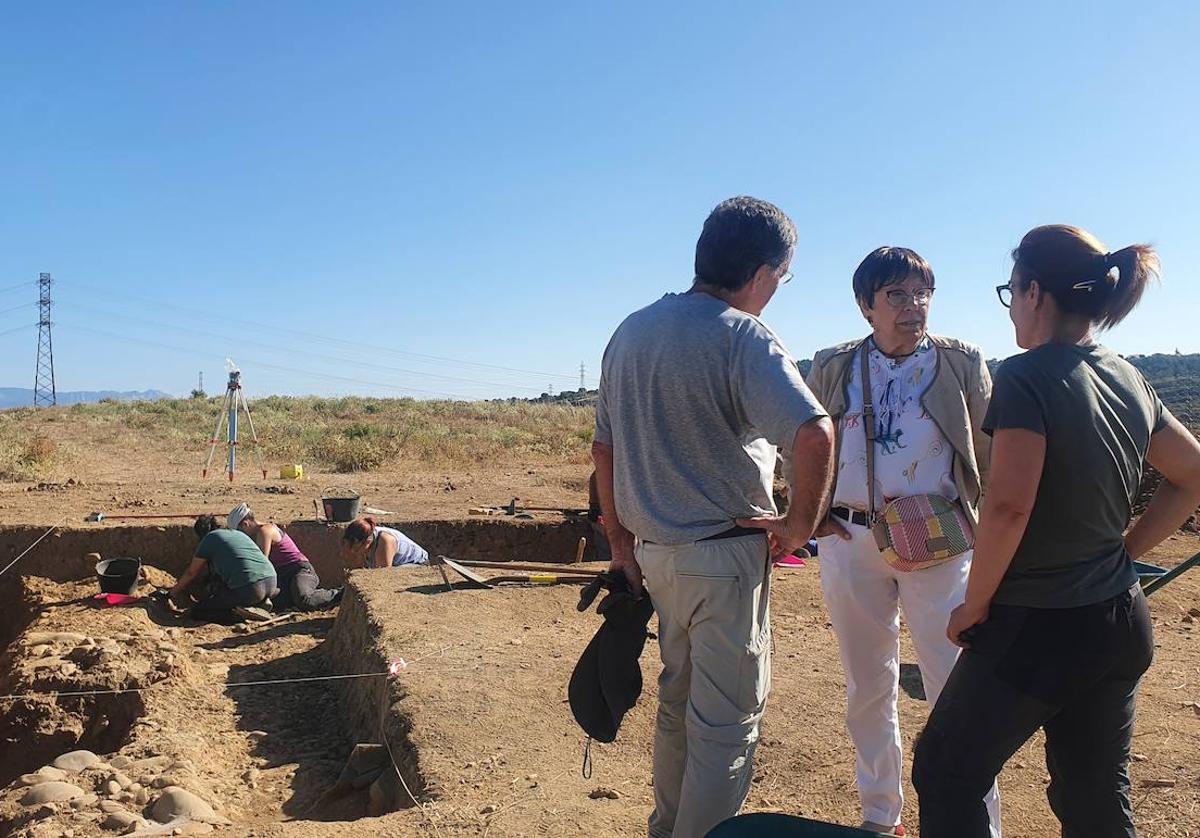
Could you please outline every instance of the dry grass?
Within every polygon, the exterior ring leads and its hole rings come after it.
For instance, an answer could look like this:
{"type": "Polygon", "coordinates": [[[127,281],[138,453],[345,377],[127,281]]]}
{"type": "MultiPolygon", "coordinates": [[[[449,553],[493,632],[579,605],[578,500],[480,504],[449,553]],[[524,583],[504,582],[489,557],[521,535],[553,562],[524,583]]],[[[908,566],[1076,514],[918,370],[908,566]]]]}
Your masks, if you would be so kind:
{"type": "MultiPolygon", "coordinates": [[[[358,398],[270,397],[251,402],[251,414],[266,456],[272,460],[302,462],[342,472],[369,471],[403,461],[443,465],[587,462],[594,418],[591,408],[557,404],[427,401],[358,398]]],[[[40,479],[66,456],[56,440],[72,440],[70,459],[87,459],[89,450],[130,448],[203,452],[215,426],[221,399],[168,399],[154,402],[105,402],[42,410],[20,409],[0,413],[0,480],[40,479]]],[[[250,437],[243,414],[240,424],[242,440],[250,437]]]]}
{"type": "Polygon", "coordinates": [[[33,427],[31,422],[19,420],[14,414],[27,413],[27,410],[0,414],[0,480],[13,480],[18,481],[42,479],[48,475],[60,460],[60,448],[53,436],[38,428],[33,427]]]}

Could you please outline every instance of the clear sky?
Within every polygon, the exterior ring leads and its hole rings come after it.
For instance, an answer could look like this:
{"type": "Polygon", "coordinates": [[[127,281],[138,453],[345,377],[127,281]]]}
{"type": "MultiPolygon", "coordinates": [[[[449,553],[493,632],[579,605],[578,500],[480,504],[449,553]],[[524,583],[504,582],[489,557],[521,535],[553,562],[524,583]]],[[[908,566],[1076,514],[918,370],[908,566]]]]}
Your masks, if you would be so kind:
{"type": "Polygon", "coordinates": [[[792,215],[800,232],[792,282],[764,313],[797,357],[866,332],[850,293],[850,274],[866,252],[881,244],[910,245],[931,261],[939,281],[930,325],[1002,357],[1015,351],[1009,324],[991,289],[1007,279],[1009,249],[1033,225],[1062,221],[1088,227],[1113,249],[1142,240],[1161,248],[1165,283],[1106,341],[1121,352],[1200,351],[1196,275],[1200,257],[1200,5],[1192,3],[679,3],[610,3],[44,2],[6,5],[0,24],[0,289],[0,385],[31,387],[35,360],[35,284],[39,270],[55,276],[55,355],[59,389],[159,389],[185,394],[203,369],[208,391],[221,390],[226,355],[243,366],[248,392],[520,396],[577,386],[581,361],[594,387],[604,344],[624,314],[690,282],[694,242],[706,214],[721,198],[746,193],[772,200],[792,215]]]}

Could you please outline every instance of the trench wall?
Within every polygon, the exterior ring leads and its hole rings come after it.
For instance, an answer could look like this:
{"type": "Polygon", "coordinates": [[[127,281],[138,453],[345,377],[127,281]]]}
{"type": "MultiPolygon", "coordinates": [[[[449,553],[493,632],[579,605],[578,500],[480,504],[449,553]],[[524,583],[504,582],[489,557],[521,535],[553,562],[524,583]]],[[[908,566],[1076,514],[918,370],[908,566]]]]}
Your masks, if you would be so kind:
{"type": "MultiPolygon", "coordinates": [[[[190,523],[154,525],[118,525],[104,523],[59,529],[40,543],[0,578],[0,607],[14,594],[16,578],[22,575],[41,576],[61,583],[94,577],[94,563],[86,558],[89,553],[99,553],[104,558],[127,556],[141,558],[144,563],[178,576],[191,560],[197,541],[190,523]]],[[[589,538],[586,559],[594,558],[590,525],[586,520],[520,521],[483,519],[458,521],[414,521],[394,524],[433,554],[444,554],[453,558],[501,561],[573,562],[579,537],[589,538]]],[[[339,557],[339,544],[344,526],[310,521],[296,521],[282,525],[311,560],[325,586],[342,585],[346,574],[339,557]]],[[[30,526],[0,527],[0,567],[5,566],[45,532],[46,527],[30,526]]]]}

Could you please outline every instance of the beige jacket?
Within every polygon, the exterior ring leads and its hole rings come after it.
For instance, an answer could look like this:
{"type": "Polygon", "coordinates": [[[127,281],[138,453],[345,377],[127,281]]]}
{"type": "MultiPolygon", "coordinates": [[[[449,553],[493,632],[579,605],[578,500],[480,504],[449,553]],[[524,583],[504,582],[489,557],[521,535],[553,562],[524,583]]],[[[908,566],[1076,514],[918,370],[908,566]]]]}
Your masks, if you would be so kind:
{"type": "MultiPolygon", "coordinates": [[[[935,376],[919,400],[954,450],[953,464],[954,478],[963,507],[973,527],[978,523],[980,502],[987,483],[990,464],[990,438],[982,432],[981,427],[991,394],[991,378],[981,351],[977,346],[955,339],[930,334],[930,338],[936,348],[938,359],[935,376]]],[[[815,357],[806,383],[825,407],[840,433],[840,420],[846,409],[851,368],[862,339],[821,350],[815,357]]],[[[840,434],[835,449],[835,464],[840,450],[840,434]]]]}

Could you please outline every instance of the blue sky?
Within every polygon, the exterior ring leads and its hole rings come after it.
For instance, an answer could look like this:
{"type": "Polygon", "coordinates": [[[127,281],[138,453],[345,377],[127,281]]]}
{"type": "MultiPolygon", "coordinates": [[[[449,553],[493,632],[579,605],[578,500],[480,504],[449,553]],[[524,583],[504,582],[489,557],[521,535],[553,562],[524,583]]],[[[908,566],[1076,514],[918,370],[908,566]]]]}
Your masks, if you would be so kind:
{"type": "MultiPolygon", "coordinates": [[[[202,369],[210,392],[221,387],[226,355],[243,366],[248,392],[522,396],[577,386],[581,361],[593,387],[606,339],[624,314],[690,282],[694,242],[707,211],[725,196],[750,193],[779,203],[798,223],[795,277],[764,314],[798,358],[866,331],[850,294],[850,274],[864,255],[878,244],[910,245],[929,259],[939,279],[932,328],[979,343],[991,357],[1013,353],[1011,328],[991,289],[1008,278],[1008,252],[1028,227],[1057,221],[1087,226],[1113,248],[1148,240],[1161,248],[1165,283],[1106,341],[1120,352],[1200,351],[1195,272],[1200,259],[1199,5],[1183,3],[830,4],[774,3],[443,4],[260,2],[86,4],[9,4],[0,23],[0,289],[52,272],[55,278],[55,353],[59,389],[188,389],[202,369]]],[[[0,385],[31,386],[36,348],[35,308],[0,312],[0,385]]],[[[0,311],[35,301],[33,284],[0,292],[0,311]]]]}

